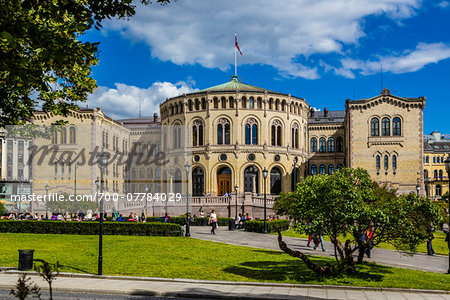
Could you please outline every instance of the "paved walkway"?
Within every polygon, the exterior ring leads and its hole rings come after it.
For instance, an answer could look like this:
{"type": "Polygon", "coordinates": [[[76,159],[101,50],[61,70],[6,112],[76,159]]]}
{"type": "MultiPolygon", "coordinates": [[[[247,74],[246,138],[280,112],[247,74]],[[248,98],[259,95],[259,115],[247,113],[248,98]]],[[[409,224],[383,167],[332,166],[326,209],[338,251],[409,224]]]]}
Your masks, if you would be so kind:
{"type": "MultiPolygon", "coordinates": [[[[210,235],[210,226],[192,226],[190,231],[193,238],[211,241],[215,241],[229,244],[274,250],[280,250],[278,244],[277,235],[248,232],[241,230],[229,231],[228,227],[222,226],[216,231],[217,235],[210,235]]],[[[446,273],[448,269],[448,256],[430,256],[420,253],[413,256],[407,254],[403,254],[397,251],[374,248],[370,259],[365,258],[365,260],[384,265],[394,266],[407,268],[432,272],[446,273]]],[[[334,249],[331,242],[325,242],[326,251],[324,253],[319,247],[315,252],[312,247],[306,247],[307,240],[298,238],[286,237],[282,238],[291,249],[302,251],[307,254],[334,257],[334,249]]]]}
{"type": "MultiPolygon", "coordinates": [[[[143,300],[147,297],[170,297],[216,299],[309,299],[313,300],[326,299],[352,299],[363,300],[380,299],[395,300],[399,299],[424,300],[450,300],[450,294],[443,292],[430,293],[425,291],[412,292],[405,290],[374,289],[350,287],[342,288],[335,287],[305,286],[281,284],[231,282],[190,280],[182,279],[165,279],[130,277],[103,276],[102,278],[96,278],[91,275],[79,274],[74,277],[64,277],[72,274],[62,274],[53,283],[53,290],[57,292],[82,292],[96,294],[113,294],[141,296],[143,300]]],[[[9,290],[15,286],[18,277],[16,273],[0,272],[0,290],[9,290]]],[[[48,289],[48,284],[39,277],[32,274],[31,279],[43,289],[48,289]]]]}

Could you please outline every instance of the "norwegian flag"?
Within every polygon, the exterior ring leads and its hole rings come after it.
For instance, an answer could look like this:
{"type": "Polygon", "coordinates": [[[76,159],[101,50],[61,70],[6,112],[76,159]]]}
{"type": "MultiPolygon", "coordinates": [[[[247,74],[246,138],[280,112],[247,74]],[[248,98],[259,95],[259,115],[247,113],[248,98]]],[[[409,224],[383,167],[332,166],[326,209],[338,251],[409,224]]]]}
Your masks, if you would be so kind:
{"type": "Polygon", "coordinates": [[[243,55],[240,49],[238,44],[236,32],[235,35],[235,46],[238,50],[241,56],[243,55]]]}

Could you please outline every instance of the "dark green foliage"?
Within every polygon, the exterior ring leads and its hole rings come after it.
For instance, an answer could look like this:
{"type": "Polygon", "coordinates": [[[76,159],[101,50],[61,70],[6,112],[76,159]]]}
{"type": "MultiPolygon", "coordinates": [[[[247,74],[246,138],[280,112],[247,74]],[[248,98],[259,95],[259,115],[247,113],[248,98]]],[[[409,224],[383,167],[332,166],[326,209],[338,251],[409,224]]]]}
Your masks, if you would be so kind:
{"type": "MultiPolygon", "coordinates": [[[[99,228],[99,222],[78,222],[48,221],[18,221],[6,220],[4,221],[0,221],[0,232],[21,233],[52,234],[67,234],[90,235],[97,235],[99,228]]],[[[177,224],[151,223],[119,222],[105,222],[103,225],[103,235],[126,235],[149,236],[182,236],[182,231],[181,226],[177,224]]]]}
{"type": "MultiPolygon", "coordinates": [[[[275,220],[271,221],[267,221],[267,230],[269,233],[272,232],[277,232],[277,230],[282,230],[280,231],[288,230],[289,228],[289,220],[275,220]]],[[[245,221],[245,231],[263,233],[264,231],[264,220],[252,220],[248,221],[245,221]]]]}
{"type": "Polygon", "coordinates": [[[5,209],[5,205],[4,207],[3,203],[0,202],[0,215],[4,213],[5,209]]]}
{"type": "MultiPolygon", "coordinates": [[[[80,38],[93,27],[98,29],[104,19],[118,18],[127,19],[135,14],[135,6],[132,0],[107,0],[103,1],[91,0],[82,1],[64,0],[53,1],[43,0],[13,0],[9,1],[0,1],[0,97],[0,111],[7,112],[0,115],[0,127],[7,125],[23,124],[32,118],[34,110],[41,106],[45,112],[66,116],[70,109],[76,109],[77,101],[86,101],[88,95],[96,89],[96,83],[92,76],[91,68],[98,63],[98,43],[94,42],[84,41],[80,38]]],[[[167,4],[171,0],[155,0],[161,4],[167,4]]],[[[150,4],[150,0],[140,0],[144,4],[150,4]]]]}

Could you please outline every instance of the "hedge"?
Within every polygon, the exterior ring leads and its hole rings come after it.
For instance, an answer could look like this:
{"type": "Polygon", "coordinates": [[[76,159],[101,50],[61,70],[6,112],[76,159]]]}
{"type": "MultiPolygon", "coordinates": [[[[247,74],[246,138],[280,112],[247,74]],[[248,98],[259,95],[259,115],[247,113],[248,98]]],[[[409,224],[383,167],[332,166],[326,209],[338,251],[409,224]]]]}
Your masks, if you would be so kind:
{"type": "MultiPolygon", "coordinates": [[[[184,217],[170,217],[169,223],[180,224],[178,225],[184,226],[186,222],[184,217]]],[[[202,226],[202,220],[204,219],[208,220],[210,218],[205,218],[197,217],[192,219],[191,218],[190,226],[202,226]]],[[[147,222],[164,222],[164,217],[147,217],[147,222]]],[[[225,218],[219,217],[218,220],[218,225],[221,226],[228,226],[229,218],[225,218]]]]}
{"type": "MultiPolygon", "coordinates": [[[[284,220],[279,220],[267,221],[267,228],[268,232],[276,232],[278,227],[281,231],[288,230],[289,228],[289,220],[286,220],[282,219],[284,220]]],[[[248,221],[245,221],[245,226],[244,224],[245,231],[263,233],[264,231],[264,220],[252,220],[248,221]]]]}
{"type": "MultiPolygon", "coordinates": [[[[81,222],[73,221],[25,221],[27,220],[20,221],[6,220],[4,221],[0,221],[0,232],[19,233],[50,234],[67,234],[90,235],[98,235],[99,229],[99,223],[92,221],[85,221],[81,222]]],[[[103,235],[124,235],[147,236],[182,236],[182,229],[180,225],[176,224],[158,223],[154,222],[150,223],[120,222],[103,222],[103,235]]]]}

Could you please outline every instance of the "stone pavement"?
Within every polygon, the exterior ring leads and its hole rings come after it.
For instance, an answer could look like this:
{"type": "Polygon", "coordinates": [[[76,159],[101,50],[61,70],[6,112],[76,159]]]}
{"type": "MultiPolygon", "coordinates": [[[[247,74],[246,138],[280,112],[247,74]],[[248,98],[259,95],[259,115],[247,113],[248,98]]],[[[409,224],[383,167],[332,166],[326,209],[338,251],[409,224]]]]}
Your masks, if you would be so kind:
{"type": "MultiPolygon", "coordinates": [[[[241,230],[229,231],[227,226],[221,226],[216,231],[216,235],[210,235],[210,226],[190,226],[191,237],[204,240],[213,241],[236,245],[280,251],[277,239],[277,235],[248,232],[241,230]]],[[[379,264],[407,268],[432,272],[446,273],[448,269],[448,256],[429,256],[425,254],[419,253],[413,256],[392,250],[374,248],[370,259],[365,258],[366,261],[374,262],[379,264]]],[[[334,257],[334,250],[331,242],[325,242],[325,247],[326,251],[324,253],[319,247],[315,252],[312,247],[306,247],[307,240],[298,238],[286,237],[282,238],[290,248],[296,250],[303,251],[307,254],[334,257]]]]}
{"type": "MultiPolygon", "coordinates": [[[[314,286],[286,284],[260,283],[233,282],[175,279],[107,276],[99,277],[94,275],[62,273],[53,283],[53,290],[57,292],[82,292],[94,294],[127,295],[154,297],[169,297],[215,299],[306,299],[314,300],[325,299],[346,299],[365,300],[380,299],[395,300],[399,299],[424,300],[450,300],[450,294],[446,292],[413,291],[394,289],[360,288],[350,287],[314,286]]],[[[0,276],[0,290],[8,290],[14,287],[18,277],[17,272],[1,271],[0,276]]],[[[48,284],[36,275],[31,275],[31,280],[43,289],[48,289],[48,284]]]]}

